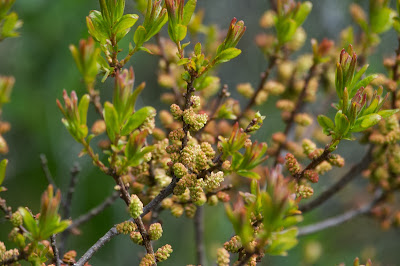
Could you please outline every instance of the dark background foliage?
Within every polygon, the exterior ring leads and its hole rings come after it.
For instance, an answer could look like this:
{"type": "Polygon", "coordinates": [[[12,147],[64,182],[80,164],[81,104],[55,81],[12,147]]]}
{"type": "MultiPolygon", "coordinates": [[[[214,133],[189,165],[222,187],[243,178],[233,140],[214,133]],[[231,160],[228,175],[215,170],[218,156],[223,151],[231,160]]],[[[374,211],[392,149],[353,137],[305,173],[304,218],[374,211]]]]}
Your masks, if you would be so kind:
{"type": "MultiPolygon", "coordinates": [[[[85,17],[91,9],[99,9],[97,0],[17,0],[14,9],[24,22],[20,38],[6,40],[0,44],[0,74],[5,75],[14,75],[17,79],[12,96],[12,102],[4,107],[4,119],[12,123],[12,129],[5,137],[9,143],[10,152],[7,156],[10,162],[5,183],[9,190],[2,194],[14,208],[27,205],[35,212],[39,211],[40,195],[48,185],[40,166],[39,154],[46,154],[57,184],[64,192],[69,182],[69,170],[77,160],[82,168],[73,201],[72,217],[76,217],[96,205],[113,192],[113,182],[93,166],[87,157],[77,158],[81,147],[71,137],[60,122],[61,116],[54,99],[61,97],[62,89],[77,91],[80,96],[84,93],[84,88],[68,48],[69,44],[77,44],[80,38],[87,38],[85,17]]],[[[300,244],[289,252],[289,257],[265,258],[263,263],[270,265],[306,265],[305,250],[311,250],[316,245],[322,247],[322,255],[314,265],[332,265],[344,262],[349,265],[356,256],[368,256],[383,265],[397,265],[400,258],[398,250],[398,230],[382,231],[377,223],[367,218],[358,218],[348,223],[301,239],[300,244]]],[[[233,92],[236,83],[249,82],[255,85],[267,64],[253,41],[256,34],[262,30],[258,25],[258,19],[268,7],[267,0],[199,0],[198,7],[206,10],[205,22],[218,24],[221,28],[226,27],[233,16],[244,20],[248,29],[240,45],[242,55],[220,69],[221,81],[229,85],[233,92]]],[[[350,0],[315,0],[313,11],[304,26],[308,34],[308,40],[312,37],[320,40],[325,37],[337,40],[340,31],[352,22],[348,10],[350,0]]],[[[164,235],[155,246],[167,243],[172,245],[174,252],[165,265],[180,265],[195,263],[193,224],[188,218],[177,219],[164,212],[164,235]]],[[[77,250],[79,256],[114,224],[128,218],[121,200],[116,202],[113,206],[80,228],[82,235],[69,237],[68,248],[77,250]]],[[[147,81],[147,86],[139,101],[143,105],[152,105],[158,108],[169,108],[157,99],[162,90],[156,83],[157,58],[141,52],[132,59],[137,82],[147,81]]],[[[356,206],[367,196],[365,191],[366,181],[360,179],[319,209],[306,215],[304,224],[331,216],[356,206]]],[[[139,248],[130,242],[129,238],[121,236],[111,241],[90,262],[94,265],[133,265],[138,263],[139,248]]],[[[214,260],[214,251],[232,235],[232,229],[227,221],[223,207],[206,207],[206,234],[207,254],[210,262],[214,260]]],[[[382,43],[369,60],[373,72],[383,71],[382,58],[393,54],[396,44],[393,31],[382,36],[382,43]]],[[[272,97],[261,109],[263,115],[267,115],[263,130],[256,135],[261,139],[269,140],[269,135],[282,125],[272,97]]],[[[343,144],[339,152],[348,159],[346,168],[357,161],[364,149],[355,141],[349,145],[343,144]]],[[[325,177],[316,190],[324,188],[338,178],[346,169],[341,169],[325,177]]],[[[111,96],[112,82],[98,83],[104,101],[111,96]]],[[[6,221],[0,219],[0,239],[5,240],[11,227],[6,221]]],[[[133,12],[133,0],[128,0],[127,9],[133,12]]],[[[367,9],[369,1],[356,1],[367,9]]],[[[310,46],[307,40],[304,50],[309,52],[310,46]]],[[[91,110],[92,122],[97,115],[91,110]]]]}

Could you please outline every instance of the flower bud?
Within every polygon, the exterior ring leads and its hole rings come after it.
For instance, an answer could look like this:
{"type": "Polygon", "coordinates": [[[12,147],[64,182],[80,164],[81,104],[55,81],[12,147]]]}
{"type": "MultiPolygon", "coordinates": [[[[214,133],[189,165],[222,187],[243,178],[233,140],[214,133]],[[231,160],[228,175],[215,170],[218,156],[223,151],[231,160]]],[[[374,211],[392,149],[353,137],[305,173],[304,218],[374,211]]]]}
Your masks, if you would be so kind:
{"type": "Polygon", "coordinates": [[[105,120],[96,120],[91,129],[91,131],[95,136],[96,134],[96,136],[101,134],[105,132],[106,130],[106,125],[104,121],[105,120]]]}
{"type": "Polygon", "coordinates": [[[14,227],[18,227],[22,225],[23,223],[23,219],[21,213],[20,213],[17,211],[13,213],[10,219],[11,222],[14,227]]]}
{"type": "Polygon", "coordinates": [[[148,232],[151,241],[152,240],[156,240],[160,239],[163,233],[163,231],[162,227],[160,223],[154,223],[150,225],[148,232]]]}
{"type": "Polygon", "coordinates": [[[304,154],[308,156],[311,153],[316,149],[316,144],[310,140],[309,139],[305,139],[302,141],[302,145],[304,153],[304,154]]]}
{"type": "Polygon", "coordinates": [[[224,247],[225,249],[231,253],[238,253],[239,251],[242,247],[242,245],[240,237],[236,235],[237,236],[233,236],[228,242],[225,242],[224,247]]]}
{"type": "Polygon", "coordinates": [[[310,186],[306,185],[300,185],[299,187],[298,185],[297,192],[297,197],[306,198],[304,199],[308,198],[312,196],[314,192],[313,190],[310,186]]]}
{"type": "Polygon", "coordinates": [[[75,250],[71,250],[67,252],[66,252],[63,257],[62,261],[67,264],[70,265],[76,263],[76,259],[77,253],[75,250]]]}
{"type": "Polygon", "coordinates": [[[178,218],[179,217],[183,214],[184,210],[185,209],[181,206],[183,205],[177,204],[173,204],[171,207],[171,214],[176,217],[178,218]]]}
{"type": "Polygon", "coordinates": [[[300,165],[297,160],[293,155],[294,154],[288,153],[285,157],[286,162],[285,164],[288,170],[293,176],[299,173],[300,173],[301,170],[300,165]]]}
{"type": "Polygon", "coordinates": [[[332,169],[332,165],[328,162],[326,161],[324,161],[318,165],[315,169],[315,171],[319,174],[323,174],[331,170],[332,169]]]}
{"type": "Polygon", "coordinates": [[[116,228],[117,232],[121,234],[129,234],[137,229],[137,228],[136,224],[131,221],[126,221],[117,225],[116,228]]]}
{"type": "Polygon", "coordinates": [[[173,251],[172,247],[168,244],[165,245],[161,247],[156,251],[155,256],[156,257],[158,262],[161,262],[167,260],[170,256],[173,251]]]}
{"type": "Polygon", "coordinates": [[[132,218],[136,219],[137,218],[143,213],[143,204],[140,199],[139,199],[137,195],[133,194],[132,196],[131,194],[131,201],[129,207],[129,212],[132,218]]]}
{"type": "Polygon", "coordinates": [[[179,120],[183,114],[183,112],[177,104],[172,104],[170,108],[171,113],[174,118],[174,119],[179,120]]]}
{"type": "Polygon", "coordinates": [[[285,86],[282,84],[276,81],[271,81],[273,80],[266,82],[263,88],[263,90],[267,92],[272,95],[278,95],[282,94],[285,90],[285,86]]]}
{"type": "Polygon", "coordinates": [[[139,266],[151,266],[155,264],[156,260],[154,256],[155,255],[150,254],[146,254],[142,259],[140,262],[139,266]]]}
{"type": "Polygon", "coordinates": [[[313,170],[306,170],[304,173],[304,177],[308,180],[313,183],[317,183],[319,181],[319,177],[318,173],[313,170]]]}
{"type": "Polygon", "coordinates": [[[219,248],[217,251],[217,265],[220,266],[229,266],[230,260],[230,256],[229,252],[225,249],[223,248],[219,248]]]}
{"type": "Polygon", "coordinates": [[[254,89],[250,83],[242,83],[237,85],[237,90],[240,94],[246,98],[251,98],[254,94],[254,89]]]}
{"type": "Polygon", "coordinates": [[[287,111],[290,112],[294,110],[295,106],[294,102],[289,100],[283,99],[284,100],[280,100],[276,102],[276,107],[279,109],[283,111],[287,111]]]}
{"type": "Polygon", "coordinates": [[[262,16],[259,22],[259,23],[262,28],[266,28],[266,29],[271,27],[274,26],[275,22],[276,12],[272,10],[267,10],[262,16]]]}
{"type": "Polygon", "coordinates": [[[208,197],[207,204],[208,202],[208,205],[212,206],[216,206],[218,204],[218,200],[219,201],[217,196],[215,195],[211,195],[213,196],[208,197]]]}
{"type": "Polygon", "coordinates": [[[185,209],[185,215],[189,218],[194,218],[194,217],[196,213],[197,208],[196,205],[192,204],[187,204],[184,209],[185,209]]]}
{"type": "Polygon", "coordinates": [[[164,199],[161,203],[161,207],[165,209],[169,209],[171,208],[173,204],[173,200],[171,198],[168,198],[164,199]]]}
{"type": "Polygon", "coordinates": [[[313,121],[312,117],[305,113],[299,113],[294,117],[294,121],[298,124],[305,127],[311,125],[313,121]]]}
{"type": "Polygon", "coordinates": [[[133,242],[139,245],[143,245],[143,239],[141,234],[139,233],[141,232],[134,231],[130,233],[130,237],[133,242]]]}

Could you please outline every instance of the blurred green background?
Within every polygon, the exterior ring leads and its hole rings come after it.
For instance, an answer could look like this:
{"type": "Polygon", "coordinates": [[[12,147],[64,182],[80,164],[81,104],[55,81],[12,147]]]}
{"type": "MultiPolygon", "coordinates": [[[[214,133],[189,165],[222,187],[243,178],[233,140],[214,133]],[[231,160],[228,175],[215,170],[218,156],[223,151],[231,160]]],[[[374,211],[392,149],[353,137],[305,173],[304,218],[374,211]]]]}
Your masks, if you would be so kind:
{"type": "MultiPolygon", "coordinates": [[[[7,156],[10,162],[5,183],[9,190],[1,195],[14,208],[27,205],[35,212],[39,211],[40,195],[48,185],[40,165],[39,154],[47,154],[50,168],[58,186],[64,191],[69,181],[69,172],[74,162],[79,162],[82,169],[73,199],[72,218],[76,217],[95,206],[112,193],[114,182],[95,168],[87,157],[77,158],[81,147],[76,144],[60,122],[61,115],[55,103],[55,98],[61,98],[62,90],[76,90],[80,96],[84,93],[84,88],[68,48],[69,44],[77,44],[80,39],[88,36],[84,17],[93,9],[99,9],[98,0],[17,0],[13,9],[24,22],[19,38],[6,40],[0,44],[0,75],[14,75],[16,80],[11,103],[5,106],[3,118],[12,124],[12,130],[4,136],[9,144],[10,152],[7,156]]],[[[265,257],[262,265],[305,265],[304,250],[320,245],[322,255],[313,265],[336,265],[343,262],[350,266],[355,256],[370,257],[379,265],[400,265],[399,240],[400,234],[398,230],[381,231],[378,223],[370,219],[360,217],[348,223],[302,239],[297,247],[289,252],[289,257],[265,257]]],[[[247,26],[247,32],[240,44],[243,54],[220,69],[222,83],[228,84],[233,92],[236,83],[249,82],[256,85],[267,63],[253,42],[255,35],[263,30],[258,26],[258,19],[268,7],[268,0],[199,0],[198,7],[206,10],[205,24],[214,23],[226,28],[233,16],[243,19],[247,26]]],[[[308,40],[312,37],[320,40],[324,37],[337,40],[340,31],[352,22],[348,10],[350,0],[315,0],[313,11],[304,26],[308,34],[308,40]]],[[[164,236],[155,245],[171,244],[174,250],[171,258],[162,265],[183,265],[195,263],[193,232],[193,222],[186,218],[176,219],[163,212],[164,236]]],[[[83,234],[69,238],[68,249],[76,249],[78,257],[114,224],[127,218],[122,201],[117,201],[113,206],[80,228],[83,234]]],[[[366,180],[359,179],[320,208],[305,216],[305,224],[335,215],[353,207],[368,197],[365,192],[366,180]]],[[[91,265],[138,265],[138,256],[143,250],[132,244],[128,237],[120,236],[108,243],[91,261],[91,265]]],[[[168,108],[157,99],[162,89],[156,84],[157,58],[142,53],[132,58],[137,82],[147,81],[147,86],[140,100],[141,105],[152,105],[158,108],[168,108]]],[[[228,240],[233,231],[225,215],[223,206],[206,208],[206,240],[209,265],[213,265],[215,250],[228,240]]],[[[395,33],[391,31],[382,36],[382,43],[369,60],[372,71],[382,71],[382,57],[393,55],[396,44],[395,33]]],[[[281,126],[280,115],[273,107],[275,102],[271,100],[262,108],[267,117],[263,131],[257,136],[263,140],[268,140],[271,133],[281,126]]],[[[364,149],[355,142],[341,146],[339,152],[349,159],[346,167],[357,161],[364,149]]],[[[333,175],[324,177],[316,191],[324,188],[335,181],[347,169],[341,169],[333,175]]],[[[110,97],[112,83],[98,84],[103,101],[110,97]]],[[[11,226],[0,217],[0,239],[5,241],[11,226]]],[[[133,0],[127,0],[127,12],[135,12],[133,0]]],[[[367,9],[369,1],[355,1],[367,9]]],[[[309,51],[311,46],[307,40],[304,50],[309,51]]],[[[92,109],[91,118],[96,119],[92,109]]]]}

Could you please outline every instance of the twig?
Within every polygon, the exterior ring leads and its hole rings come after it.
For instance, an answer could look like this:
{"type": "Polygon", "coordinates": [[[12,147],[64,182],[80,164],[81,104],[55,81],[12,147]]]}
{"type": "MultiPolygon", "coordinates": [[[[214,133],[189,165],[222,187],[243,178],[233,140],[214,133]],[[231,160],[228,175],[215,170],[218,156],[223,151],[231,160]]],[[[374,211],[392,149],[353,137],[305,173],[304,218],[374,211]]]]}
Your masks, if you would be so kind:
{"type": "Polygon", "coordinates": [[[64,204],[63,205],[63,211],[64,217],[65,219],[69,219],[70,215],[71,205],[73,194],[75,192],[75,188],[78,180],[77,177],[80,171],[80,168],[78,163],[75,163],[70,172],[70,183],[67,192],[64,204]]]}
{"type": "Polygon", "coordinates": [[[194,219],[195,232],[196,250],[197,260],[197,264],[200,265],[204,266],[206,262],[205,252],[204,241],[204,207],[200,205],[197,209],[194,219]]]}
{"type": "Polygon", "coordinates": [[[114,226],[90,248],[86,251],[86,252],[78,261],[75,265],[76,266],[82,266],[87,262],[88,262],[93,255],[102,247],[114,237],[115,236],[120,234],[117,231],[115,226],[114,226]]]}
{"type": "Polygon", "coordinates": [[[369,203],[357,209],[349,211],[335,217],[327,219],[321,222],[299,228],[298,236],[302,236],[318,232],[325,229],[332,227],[337,226],[354,218],[360,215],[369,213],[373,207],[384,199],[386,195],[381,191],[377,191],[377,192],[373,200],[369,203]]]}
{"type": "Polygon", "coordinates": [[[367,153],[358,164],[354,165],[348,172],[333,185],[323,192],[317,197],[308,203],[303,205],[298,209],[304,213],[310,211],[319,206],[329,199],[341,190],[349,183],[357,177],[369,164],[372,160],[372,145],[367,153]]]}
{"type": "Polygon", "coordinates": [[[274,55],[270,57],[270,60],[267,69],[261,74],[261,78],[260,82],[256,91],[252,97],[249,101],[245,108],[238,116],[233,122],[232,124],[234,124],[239,121],[243,117],[246,112],[250,110],[255,103],[257,98],[257,97],[262,90],[264,86],[264,85],[268,78],[272,70],[276,64],[278,59],[279,58],[275,55],[274,55]]]}
{"type": "MultiPolygon", "coordinates": [[[[286,122],[286,126],[284,132],[284,136],[288,136],[290,130],[291,130],[296,114],[301,111],[302,108],[304,103],[304,99],[307,94],[307,91],[310,80],[314,77],[317,67],[317,63],[314,63],[311,68],[310,68],[306,78],[305,77],[305,82],[302,90],[298,98],[296,105],[294,109],[291,113],[289,118],[286,122]]],[[[274,165],[275,166],[278,164],[281,151],[283,149],[283,145],[281,144],[280,143],[276,152],[275,160],[274,165]]]]}
{"type": "MultiPolygon", "coordinates": [[[[119,234],[116,229],[116,224],[111,229],[92,246],[86,252],[79,260],[75,265],[79,266],[83,265],[90,260],[91,257],[103,246],[108,242],[115,236],[119,234]]],[[[170,195],[175,187],[178,179],[174,176],[170,184],[163,190],[149,203],[143,208],[143,212],[140,217],[144,217],[148,213],[154,209],[161,201],[170,195]]],[[[134,219],[130,219],[131,221],[134,219]]]]}
{"type": "Polygon", "coordinates": [[[94,217],[101,213],[103,211],[109,206],[113,204],[119,197],[119,192],[114,192],[114,193],[103,201],[103,202],[86,213],[73,220],[72,224],[66,230],[70,231],[75,228],[76,228],[90,220],[94,217]]]}
{"type": "Polygon", "coordinates": [[[328,144],[321,155],[314,159],[299,173],[295,175],[294,176],[295,179],[300,180],[304,177],[306,171],[309,170],[315,169],[316,167],[324,161],[328,159],[331,153],[330,148],[329,150],[330,144],[328,144]]]}
{"type": "Polygon", "coordinates": [[[54,233],[50,238],[51,241],[50,241],[54,256],[54,261],[56,265],[56,266],[60,266],[61,265],[60,262],[60,258],[59,253],[56,242],[56,236],[54,233]]]}
{"type": "MultiPolygon", "coordinates": [[[[399,63],[398,61],[400,57],[400,35],[398,38],[398,47],[396,50],[396,54],[395,63],[392,69],[393,73],[393,77],[392,79],[396,82],[396,86],[399,78],[398,67],[399,69],[399,63]]],[[[395,109],[396,109],[397,93],[397,86],[395,87],[392,93],[392,108],[395,109]]]]}
{"type": "Polygon", "coordinates": [[[196,138],[198,138],[202,135],[201,134],[205,129],[209,123],[211,121],[215,118],[216,117],[214,117],[219,108],[222,104],[223,103],[225,98],[228,97],[229,93],[228,92],[228,86],[226,85],[224,85],[219,93],[217,97],[214,105],[212,110],[211,110],[208,121],[206,123],[203,128],[202,128],[195,134],[196,138]]]}
{"type": "Polygon", "coordinates": [[[57,187],[54,181],[54,179],[48,167],[48,162],[47,158],[45,154],[40,154],[40,157],[42,169],[49,184],[51,184],[56,191],[57,187]]]}

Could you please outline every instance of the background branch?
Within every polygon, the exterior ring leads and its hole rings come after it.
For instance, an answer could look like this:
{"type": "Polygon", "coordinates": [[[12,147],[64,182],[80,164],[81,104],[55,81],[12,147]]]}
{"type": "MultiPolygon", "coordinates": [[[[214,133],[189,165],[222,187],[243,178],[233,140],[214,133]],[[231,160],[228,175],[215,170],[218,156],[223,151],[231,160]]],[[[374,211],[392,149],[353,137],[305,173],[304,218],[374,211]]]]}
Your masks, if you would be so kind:
{"type": "Polygon", "coordinates": [[[332,227],[337,226],[354,218],[360,215],[369,213],[374,206],[384,199],[385,195],[382,191],[377,191],[373,201],[367,204],[362,206],[358,209],[349,211],[335,217],[327,219],[323,221],[310,225],[299,228],[298,236],[302,236],[318,232],[325,229],[332,227]]]}
{"type": "Polygon", "coordinates": [[[206,262],[205,250],[204,241],[204,206],[198,206],[196,212],[194,219],[195,233],[195,240],[197,260],[197,264],[200,265],[204,266],[206,262]]]}
{"type": "Polygon", "coordinates": [[[369,165],[372,160],[372,145],[366,154],[359,163],[355,165],[342,177],[333,185],[323,192],[313,200],[299,207],[299,210],[304,213],[310,211],[319,206],[329,199],[344,188],[348,184],[357,177],[358,177],[361,172],[369,165]]]}

